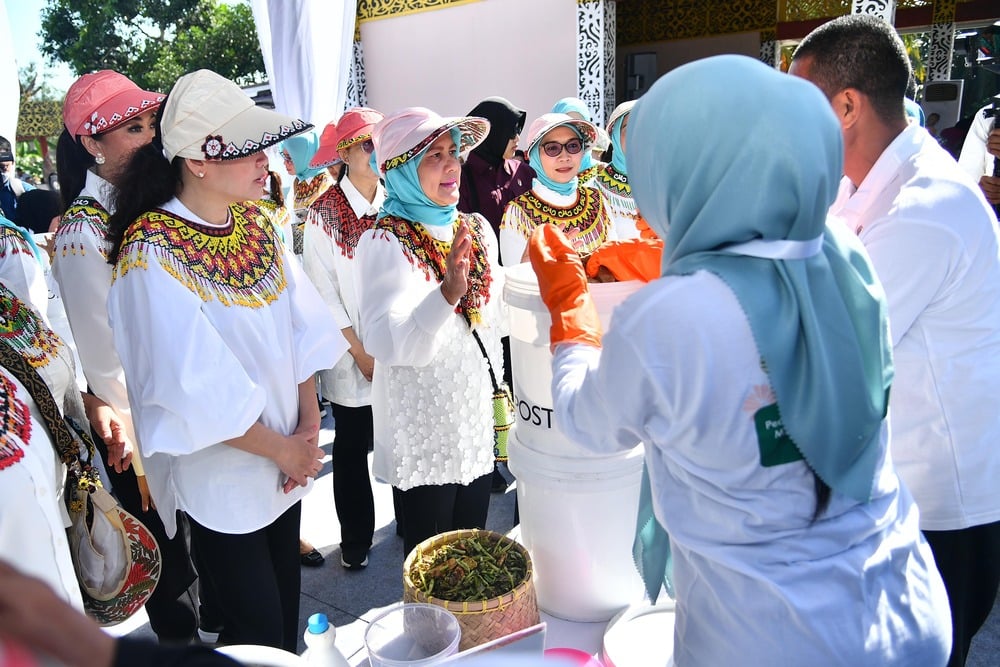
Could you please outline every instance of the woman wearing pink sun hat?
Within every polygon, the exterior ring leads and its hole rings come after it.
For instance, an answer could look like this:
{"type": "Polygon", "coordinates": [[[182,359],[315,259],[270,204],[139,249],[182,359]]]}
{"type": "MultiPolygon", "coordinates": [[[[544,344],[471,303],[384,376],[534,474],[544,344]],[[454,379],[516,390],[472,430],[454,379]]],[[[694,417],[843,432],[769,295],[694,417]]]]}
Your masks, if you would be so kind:
{"type": "Polygon", "coordinates": [[[164,565],[160,582],[146,606],[151,627],[161,641],[187,641],[195,635],[196,615],[186,593],[196,576],[183,537],[168,538],[151,498],[134,431],[122,366],[113,345],[106,304],[111,282],[111,266],[106,262],[110,246],[106,238],[109,216],[115,209],[113,204],[125,165],[135,150],[151,142],[156,113],[164,98],[163,94],[143,90],[123,75],[108,69],[83,75],[70,86],[63,104],[64,129],[57,145],[57,169],[65,212],[56,233],[53,273],[59,285],[87,384],[88,412],[96,417],[97,445],[119,501],[148,527],[159,542],[164,565]]]}
{"type": "Polygon", "coordinates": [[[356,295],[357,272],[356,251],[360,235],[372,227],[386,192],[369,162],[373,151],[372,130],[384,115],[366,107],[347,110],[336,123],[336,133],[326,134],[313,160],[323,164],[336,159],[345,165],[339,182],[327,189],[308,209],[304,238],[303,266],[323,297],[350,346],[349,352],[331,369],[320,372],[323,397],[331,403],[336,428],[333,446],[333,484],[335,505],[341,528],[341,563],[346,569],[357,570],[366,567],[375,527],[374,503],[366,455],[373,445],[373,422],[371,402],[371,382],[375,361],[361,341],[358,299],[356,295]]]}

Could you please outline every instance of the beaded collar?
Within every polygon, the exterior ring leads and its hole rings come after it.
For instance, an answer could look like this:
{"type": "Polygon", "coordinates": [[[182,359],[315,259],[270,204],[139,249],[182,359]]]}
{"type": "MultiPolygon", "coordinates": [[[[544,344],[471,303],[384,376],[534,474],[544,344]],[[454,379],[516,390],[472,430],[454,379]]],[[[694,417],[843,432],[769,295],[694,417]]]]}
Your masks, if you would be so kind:
{"type": "Polygon", "coordinates": [[[593,187],[579,187],[576,205],[565,208],[554,206],[540,199],[534,192],[529,190],[512,201],[523,212],[525,220],[515,220],[520,232],[525,239],[529,238],[534,228],[547,223],[555,224],[564,233],[573,232],[575,249],[584,254],[592,252],[607,239],[609,223],[600,192],[593,187]]]}
{"type": "Polygon", "coordinates": [[[63,343],[59,336],[43,323],[39,315],[22,301],[4,285],[0,282],[0,338],[22,355],[31,367],[37,369],[47,366],[59,354],[59,348],[63,343]]]}
{"type": "Polygon", "coordinates": [[[311,207],[319,217],[322,222],[324,232],[329,236],[348,259],[352,259],[360,237],[364,232],[372,228],[375,223],[376,218],[375,214],[367,214],[358,219],[340,184],[338,183],[326,191],[311,207]]]}
{"type": "Polygon", "coordinates": [[[0,470],[10,467],[23,458],[24,454],[20,444],[29,444],[31,431],[30,408],[26,402],[20,400],[17,395],[17,385],[4,373],[0,373],[0,425],[2,429],[0,433],[0,470]]]}
{"type": "Polygon", "coordinates": [[[224,227],[212,227],[179,218],[162,209],[147,212],[133,223],[125,234],[119,259],[114,271],[115,279],[135,269],[147,269],[150,258],[155,260],[171,275],[206,302],[217,300],[224,306],[262,307],[276,300],[286,287],[285,273],[273,224],[259,207],[245,204],[232,204],[228,224],[224,227]]]}
{"type": "Polygon", "coordinates": [[[329,172],[325,170],[311,179],[305,180],[295,179],[293,186],[293,209],[309,208],[333,183],[333,179],[329,172]]]}
{"type": "MultiPolygon", "coordinates": [[[[398,239],[411,265],[421,268],[427,280],[443,281],[446,269],[446,258],[451,249],[451,242],[439,241],[426,232],[424,228],[409,221],[395,216],[385,216],[377,221],[374,228],[391,233],[398,239]]],[[[463,315],[470,323],[477,324],[482,322],[481,307],[489,301],[492,279],[491,270],[483,239],[483,218],[475,214],[460,213],[453,225],[453,230],[457,231],[460,222],[464,219],[468,222],[472,242],[471,263],[468,279],[469,289],[456,305],[455,312],[463,315]]]]}
{"type": "Polygon", "coordinates": [[[85,229],[89,228],[91,234],[102,241],[98,246],[106,262],[109,251],[109,244],[106,240],[108,229],[109,212],[93,197],[80,196],[74,200],[64,214],[58,226],[57,233],[60,239],[69,239],[68,243],[62,244],[61,254],[65,256],[69,254],[85,254],[86,250],[82,244],[78,244],[77,239],[73,234],[79,234],[85,229]]]}
{"type": "Polygon", "coordinates": [[[608,163],[605,168],[599,171],[595,179],[595,183],[608,191],[624,197],[631,197],[631,188],[629,184],[627,175],[616,171],[611,163],[608,163]]]}

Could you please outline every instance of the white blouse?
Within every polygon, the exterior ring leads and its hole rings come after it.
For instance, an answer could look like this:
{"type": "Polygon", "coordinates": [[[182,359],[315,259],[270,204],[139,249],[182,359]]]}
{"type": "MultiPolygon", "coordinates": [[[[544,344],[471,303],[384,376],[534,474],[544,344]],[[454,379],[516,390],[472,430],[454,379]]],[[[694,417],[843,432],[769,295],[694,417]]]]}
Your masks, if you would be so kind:
{"type": "MultiPolygon", "coordinates": [[[[364,347],[376,360],[372,392],[375,449],[373,471],[377,478],[403,490],[422,485],[467,484],[494,469],[492,387],[485,360],[463,316],[442,297],[440,281],[424,270],[424,265],[390,232],[378,229],[364,232],[358,245],[359,277],[357,284],[364,347]]],[[[505,314],[502,298],[503,274],[498,265],[496,238],[487,221],[479,219],[492,277],[487,303],[481,305],[482,324],[476,325],[497,378],[503,378],[500,342],[505,314]]],[[[453,236],[453,227],[420,226],[436,239],[449,244],[453,236]]]]}
{"type": "Polygon", "coordinates": [[[268,219],[245,219],[238,213],[232,225],[214,228],[173,198],[161,211],[144,214],[143,225],[132,225],[117,264],[108,303],[115,343],[125,371],[136,431],[148,460],[147,476],[162,519],[170,536],[175,532],[174,511],[180,508],[208,529],[229,533],[249,533],[269,524],[303,496],[309,487],[283,492],[284,475],[272,460],[228,446],[225,441],[244,435],[256,421],[287,436],[298,426],[298,387],[318,370],[332,367],[348,347],[324,304],[290,252],[283,247],[268,219]]]}
{"type": "MultiPolygon", "coordinates": [[[[357,276],[356,248],[357,238],[351,238],[347,223],[342,224],[335,211],[340,197],[344,197],[354,217],[360,219],[366,215],[375,216],[385,197],[384,187],[379,182],[373,201],[369,203],[351,182],[349,176],[326,190],[308,209],[304,233],[303,264],[305,271],[326,303],[340,329],[352,327],[359,339],[363,339],[356,288],[357,276]]],[[[371,382],[364,377],[351,354],[345,354],[333,369],[323,370],[320,374],[323,397],[335,404],[350,407],[371,405],[371,382]]]]}

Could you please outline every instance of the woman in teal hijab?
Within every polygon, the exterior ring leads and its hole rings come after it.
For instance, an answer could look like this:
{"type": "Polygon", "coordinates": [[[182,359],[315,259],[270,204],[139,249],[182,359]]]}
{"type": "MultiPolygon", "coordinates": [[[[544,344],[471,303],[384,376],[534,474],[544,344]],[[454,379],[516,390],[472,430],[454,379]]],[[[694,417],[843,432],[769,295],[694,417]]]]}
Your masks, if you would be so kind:
{"type": "Polygon", "coordinates": [[[281,143],[281,150],[287,173],[294,176],[293,190],[293,209],[299,211],[308,208],[334,181],[326,168],[312,168],[308,165],[319,148],[320,142],[319,136],[314,130],[288,139],[281,143]]]}
{"type": "MultiPolygon", "coordinates": [[[[577,119],[592,122],[590,111],[584,102],[578,98],[572,97],[565,97],[556,102],[550,112],[565,114],[577,119]]],[[[581,184],[588,184],[596,175],[603,163],[594,159],[591,150],[586,150],[582,159],[578,176],[581,184]]]]}
{"type": "MultiPolygon", "coordinates": [[[[848,230],[824,222],[842,171],[842,133],[820,90],[743,56],[718,56],[682,66],[660,79],[632,110],[627,155],[634,197],[651,227],[663,239],[662,274],[616,309],[612,325],[603,340],[580,264],[562,237],[548,227],[535,233],[530,253],[552,319],[554,415],[565,433],[595,451],[618,451],[644,443],[648,479],[643,494],[655,518],[643,537],[669,532],[677,607],[673,657],[676,665],[755,665],[794,664],[944,665],[950,650],[950,622],[945,590],[918,528],[918,511],[891,464],[885,415],[892,368],[884,295],[863,248],[848,230]],[[743,100],[739,123],[731,123],[731,100],[743,100]]],[[[665,570],[640,553],[651,597],[655,600],[665,570]]]]}

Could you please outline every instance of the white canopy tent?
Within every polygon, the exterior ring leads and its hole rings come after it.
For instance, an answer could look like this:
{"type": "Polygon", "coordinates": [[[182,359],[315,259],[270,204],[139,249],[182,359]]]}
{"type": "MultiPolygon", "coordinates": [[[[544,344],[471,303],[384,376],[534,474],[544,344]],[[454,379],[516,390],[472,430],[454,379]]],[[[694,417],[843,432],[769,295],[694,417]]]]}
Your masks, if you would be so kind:
{"type": "Polygon", "coordinates": [[[345,107],[348,78],[350,73],[357,7],[357,0],[252,0],[252,7],[262,52],[276,110],[312,122],[320,131],[329,121],[338,119],[345,107]]]}

